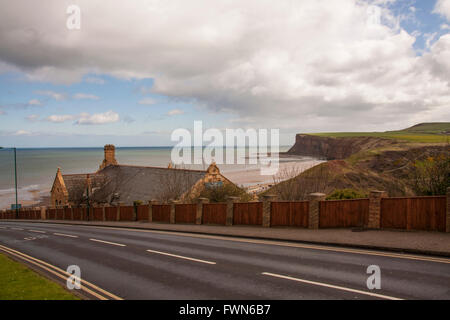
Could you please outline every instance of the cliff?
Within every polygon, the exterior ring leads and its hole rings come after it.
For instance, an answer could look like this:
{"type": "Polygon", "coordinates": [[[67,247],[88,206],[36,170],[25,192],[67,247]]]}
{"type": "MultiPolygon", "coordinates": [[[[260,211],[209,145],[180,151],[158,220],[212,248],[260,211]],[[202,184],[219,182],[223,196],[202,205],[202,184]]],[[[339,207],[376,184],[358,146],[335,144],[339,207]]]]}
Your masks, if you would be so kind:
{"type": "MultiPolygon", "coordinates": [[[[389,196],[415,196],[411,174],[415,166],[415,162],[430,158],[434,158],[440,155],[449,155],[450,150],[447,145],[418,145],[397,143],[391,148],[389,142],[386,146],[384,141],[375,141],[371,139],[353,139],[345,138],[336,140],[345,140],[346,144],[341,148],[335,145],[335,140],[321,137],[311,137],[317,139],[307,139],[300,139],[291,150],[295,147],[300,148],[301,155],[328,156],[342,157],[346,154],[352,154],[343,160],[330,160],[312,168],[296,176],[289,176],[290,179],[280,182],[264,193],[271,194],[276,194],[283,200],[305,200],[308,194],[314,192],[321,192],[328,194],[337,189],[349,188],[367,193],[371,190],[383,190],[388,192],[389,196]],[[356,146],[347,145],[347,141],[352,141],[356,146]],[[370,145],[383,147],[370,149],[370,145]]],[[[297,152],[294,148],[293,152],[297,152]]]]}
{"type": "Polygon", "coordinates": [[[371,150],[397,144],[395,140],[386,139],[375,137],[347,137],[343,138],[315,136],[304,134],[297,134],[295,143],[286,154],[308,156],[327,159],[328,160],[345,159],[356,153],[365,150],[371,150]]]}

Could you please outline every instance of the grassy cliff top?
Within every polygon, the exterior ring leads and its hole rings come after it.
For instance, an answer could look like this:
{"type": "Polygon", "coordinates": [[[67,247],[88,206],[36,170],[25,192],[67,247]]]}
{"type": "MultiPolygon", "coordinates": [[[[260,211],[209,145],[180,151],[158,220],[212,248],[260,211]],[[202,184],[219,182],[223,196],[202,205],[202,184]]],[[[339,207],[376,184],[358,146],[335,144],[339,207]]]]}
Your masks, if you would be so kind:
{"type": "Polygon", "coordinates": [[[397,131],[375,132],[345,132],[323,133],[310,133],[310,135],[329,137],[375,137],[393,139],[403,140],[411,142],[426,143],[445,143],[450,141],[450,122],[436,122],[434,123],[423,123],[412,126],[412,127],[397,131]]]}

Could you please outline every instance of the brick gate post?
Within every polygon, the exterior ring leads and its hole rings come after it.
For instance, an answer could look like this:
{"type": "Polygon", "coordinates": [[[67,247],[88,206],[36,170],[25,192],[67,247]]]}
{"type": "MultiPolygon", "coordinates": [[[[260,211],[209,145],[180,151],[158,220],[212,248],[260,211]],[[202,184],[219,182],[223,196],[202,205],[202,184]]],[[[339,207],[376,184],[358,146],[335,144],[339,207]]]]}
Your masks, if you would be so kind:
{"type": "Polygon", "coordinates": [[[308,225],[309,230],[310,229],[317,229],[319,228],[320,206],[320,201],[326,200],[325,199],[326,195],[322,193],[312,193],[308,195],[309,204],[308,225]]]}
{"type": "Polygon", "coordinates": [[[180,201],[174,200],[170,200],[170,202],[169,202],[171,207],[170,208],[170,222],[171,224],[175,224],[176,207],[176,204],[180,203],[180,201]]]}
{"type": "Polygon", "coordinates": [[[158,204],[158,200],[153,199],[155,200],[150,200],[148,206],[149,210],[148,208],[148,221],[151,222],[153,221],[153,205],[157,205],[158,204]]]}
{"type": "Polygon", "coordinates": [[[196,224],[202,224],[203,212],[203,204],[208,203],[209,203],[209,199],[205,198],[199,198],[198,201],[196,215],[196,224]]]}
{"type": "Polygon", "coordinates": [[[447,188],[446,199],[446,232],[449,233],[450,233],[450,187],[447,188]]]}
{"type": "Polygon", "coordinates": [[[263,222],[262,226],[265,227],[270,227],[271,219],[271,202],[276,201],[277,197],[276,195],[264,195],[263,198],[263,222]]]}
{"type": "Polygon", "coordinates": [[[384,191],[377,191],[375,190],[370,192],[369,199],[369,211],[368,228],[371,229],[380,229],[381,207],[381,199],[387,195],[388,194],[384,191]]]}
{"type": "Polygon", "coordinates": [[[234,205],[234,203],[235,203],[239,201],[239,197],[233,197],[231,196],[227,198],[227,207],[226,222],[226,226],[231,226],[233,223],[234,205]]]}

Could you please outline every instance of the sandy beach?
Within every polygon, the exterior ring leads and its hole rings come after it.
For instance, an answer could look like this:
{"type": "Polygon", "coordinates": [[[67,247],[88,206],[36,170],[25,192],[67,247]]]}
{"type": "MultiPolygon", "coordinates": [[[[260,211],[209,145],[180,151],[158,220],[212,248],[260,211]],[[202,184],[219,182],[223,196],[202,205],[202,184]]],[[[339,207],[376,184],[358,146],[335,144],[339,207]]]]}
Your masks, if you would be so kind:
{"type": "Polygon", "coordinates": [[[307,161],[292,161],[280,162],[278,172],[273,175],[261,175],[260,168],[244,169],[233,171],[223,172],[223,175],[236,184],[247,188],[250,193],[257,193],[266,189],[276,183],[293,177],[310,168],[323,162],[322,160],[311,160],[307,161]]]}
{"type": "MultiPolygon", "coordinates": [[[[98,163],[104,150],[98,149],[41,149],[19,150],[18,156],[19,164],[19,175],[18,202],[24,207],[49,205],[51,187],[57,167],[62,167],[63,173],[95,172],[98,167],[98,163]]],[[[228,164],[219,165],[222,174],[237,185],[245,187],[252,194],[260,192],[273,185],[275,181],[279,182],[298,174],[321,162],[320,160],[284,154],[280,151],[278,173],[273,175],[262,175],[260,168],[262,164],[257,165],[253,164],[238,164],[234,165],[228,164]]],[[[120,163],[139,165],[150,165],[165,167],[170,160],[170,148],[126,148],[117,150],[120,163]]],[[[2,161],[4,170],[0,171],[0,209],[10,208],[15,201],[15,195],[13,169],[11,161],[4,153],[2,161]]],[[[207,166],[201,167],[192,168],[205,170],[207,166]]]]}

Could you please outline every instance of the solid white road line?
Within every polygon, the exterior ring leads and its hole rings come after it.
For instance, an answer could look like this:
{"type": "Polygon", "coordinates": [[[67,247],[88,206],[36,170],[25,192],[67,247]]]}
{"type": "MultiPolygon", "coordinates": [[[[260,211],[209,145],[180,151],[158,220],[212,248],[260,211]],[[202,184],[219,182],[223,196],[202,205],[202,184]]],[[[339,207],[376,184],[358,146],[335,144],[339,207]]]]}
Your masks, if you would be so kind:
{"type": "Polygon", "coordinates": [[[390,296],[373,293],[354,289],[323,283],[306,280],[287,276],[276,274],[265,272],[261,274],[268,276],[280,278],[295,281],[313,285],[319,286],[336,289],[351,292],[370,296],[391,300],[403,300],[403,299],[390,296]]]}
{"type": "Polygon", "coordinates": [[[118,246],[122,246],[123,247],[127,245],[111,242],[106,241],[95,239],[89,239],[89,240],[97,242],[99,242],[112,245],[118,246]]]}
{"type": "Polygon", "coordinates": [[[54,235],[61,236],[65,237],[78,238],[78,236],[71,235],[59,233],[53,233],[54,235]]]}
{"type": "Polygon", "coordinates": [[[169,256],[183,259],[208,264],[216,264],[216,262],[214,262],[203,260],[193,258],[189,257],[172,254],[169,253],[152,250],[147,250],[148,252],[153,253],[169,256]]]}
{"type": "Polygon", "coordinates": [[[30,229],[27,231],[31,232],[40,233],[47,233],[45,231],[35,230],[30,229]]]}

